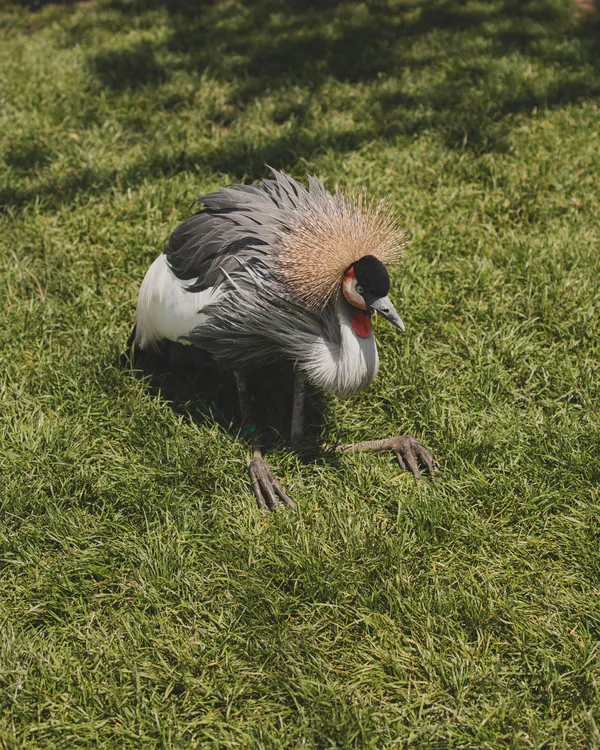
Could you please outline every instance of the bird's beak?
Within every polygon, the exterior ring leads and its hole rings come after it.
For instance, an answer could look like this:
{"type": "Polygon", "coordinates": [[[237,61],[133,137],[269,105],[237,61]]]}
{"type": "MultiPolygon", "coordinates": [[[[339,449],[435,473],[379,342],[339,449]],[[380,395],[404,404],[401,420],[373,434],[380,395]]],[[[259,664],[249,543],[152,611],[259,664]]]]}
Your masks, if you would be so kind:
{"type": "Polygon", "coordinates": [[[399,328],[403,331],[405,331],[405,327],[394,306],[390,299],[386,296],[375,301],[371,305],[371,309],[375,311],[395,326],[399,328]]]}

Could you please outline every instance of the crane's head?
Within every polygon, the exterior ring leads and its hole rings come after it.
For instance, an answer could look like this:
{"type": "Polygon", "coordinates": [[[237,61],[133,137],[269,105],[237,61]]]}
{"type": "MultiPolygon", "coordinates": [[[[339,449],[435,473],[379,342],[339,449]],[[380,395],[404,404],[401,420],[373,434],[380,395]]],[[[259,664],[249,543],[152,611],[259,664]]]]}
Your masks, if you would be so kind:
{"type": "Polygon", "coordinates": [[[363,337],[370,335],[371,329],[370,317],[375,311],[394,325],[404,331],[404,325],[388,295],[390,287],[390,280],[386,267],[379,259],[372,255],[366,255],[347,268],[343,276],[342,291],[347,302],[352,306],[351,321],[354,330],[357,335],[363,337]]]}

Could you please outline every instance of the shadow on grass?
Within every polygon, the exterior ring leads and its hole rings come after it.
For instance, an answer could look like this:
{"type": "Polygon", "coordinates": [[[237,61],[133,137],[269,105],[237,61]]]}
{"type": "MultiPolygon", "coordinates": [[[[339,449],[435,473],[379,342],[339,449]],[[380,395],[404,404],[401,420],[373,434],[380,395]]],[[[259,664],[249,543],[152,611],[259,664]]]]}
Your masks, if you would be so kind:
{"type": "Polygon", "coordinates": [[[91,70],[104,85],[115,90],[134,89],[150,84],[158,85],[166,80],[167,76],[166,69],[157,62],[153,48],[148,42],[141,42],[131,48],[102,51],[90,57],[88,62],[91,70]]]}
{"type": "Polygon", "coordinates": [[[5,156],[5,161],[8,167],[25,172],[45,166],[52,160],[52,151],[38,138],[30,137],[11,144],[5,156]]]}
{"type": "MultiPolygon", "coordinates": [[[[220,368],[207,352],[166,341],[167,346],[162,354],[147,353],[128,348],[120,357],[120,365],[130,370],[137,377],[147,378],[151,393],[164,399],[176,413],[185,414],[197,423],[218,424],[229,433],[251,441],[242,424],[236,385],[233,374],[220,368]]],[[[292,363],[282,360],[248,375],[248,390],[252,403],[256,426],[260,432],[262,446],[266,451],[289,446],[294,376],[292,363]]],[[[310,462],[320,453],[319,442],[323,422],[324,402],[323,395],[309,388],[307,396],[305,439],[297,452],[302,460],[310,462]]]]}
{"type": "MultiPolygon", "coordinates": [[[[167,37],[118,49],[96,51],[88,57],[89,68],[101,86],[114,97],[143,88],[146,94],[156,91],[157,108],[165,110],[178,106],[166,98],[162,87],[177,68],[206,74],[231,86],[227,110],[208,117],[225,132],[218,144],[202,148],[150,148],[136,163],[121,171],[60,176],[28,187],[12,185],[0,199],[19,207],[39,197],[54,205],[73,201],[77,193],[106,190],[117,180],[132,187],[148,178],[171,176],[182,172],[227,173],[233,181],[251,181],[266,175],[265,162],[291,172],[300,159],[311,160],[326,151],[342,155],[375,140],[380,142],[429,130],[435,132],[449,148],[481,153],[505,150],[516,114],[560,106],[600,96],[600,13],[575,14],[571,0],[495,0],[485,3],[462,0],[409,0],[400,4],[384,0],[307,2],[296,0],[266,0],[237,4],[229,0],[108,0],[108,7],[120,15],[122,30],[135,29],[143,12],[160,8],[167,13],[167,37]],[[232,126],[248,107],[266,95],[275,100],[274,125],[288,124],[253,140],[232,126]],[[353,108],[366,113],[361,123],[341,130],[322,129],[319,120],[334,110],[353,108]],[[330,102],[327,87],[331,81],[359,85],[362,103],[330,102]],[[160,62],[163,49],[171,53],[170,62],[160,62]],[[310,114],[315,101],[322,109],[310,114]]],[[[139,138],[154,142],[156,123],[132,110],[130,126],[139,138]]]]}
{"type": "Polygon", "coordinates": [[[56,5],[70,7],[78,5],[85,5],[90,3],[79,0],[19,0],[18,4],[33,12],[38,11],[49,5],[56,5]]]}
{"type": "MultiPolygon", "coordinates": [[[[467,0],[424,0],[391,5],[384,0],[309,3],[286,0],[262,0],[243,4],[243,12],[235,12],[231,2],[198,3],[191,0],[113,0],[112,7],[133,16],[146,9],[161,7],[169,12],[171,32],[167,47],[182,56],[186,70],[207,71],[227,81],[237,81],[237,102],[246,102],[268,90],[283,91],[297,84],[318,87],[328,78],[351,83],[375,81],[383,77],[399,77],[405,69],[434,67],[443,57],[456,56],[455,65],[446,66],[444,85],[424,89],[401,103],[411,109],[430,107],[436,114],[427,125],[445,124],[449,114],[460,119],[468,114],[462,106],[470,88],[484,85],[487,71],[513,51],[549,66],[562,65],[561,75],[581,71],[583,64],[600,65],[600,25],[597,15],[576,17],[570,2],[506,0],[470,4],[467,0]],[[487,57],[485,67],[472,64],[483,51],[487,57]],[[565,42],[579,42],[570,56],[565,50],[565,42]],[[430,43],[427,50],[415,51],[422,43],[430,43]]],[[[538,98],[522,99],[507,87],[495,109],[498,116],[529,108],[533,100],[539,106],[552,106],[599,93],[599,80],[587,78],[568,95],[563,85],[557,91],[540,89],[538,98]]],[[[448,134],[448,146],[462,146],[462,132],[448,134]]],[[[474,115],[485,132],[484,109],[474,115]]]]}

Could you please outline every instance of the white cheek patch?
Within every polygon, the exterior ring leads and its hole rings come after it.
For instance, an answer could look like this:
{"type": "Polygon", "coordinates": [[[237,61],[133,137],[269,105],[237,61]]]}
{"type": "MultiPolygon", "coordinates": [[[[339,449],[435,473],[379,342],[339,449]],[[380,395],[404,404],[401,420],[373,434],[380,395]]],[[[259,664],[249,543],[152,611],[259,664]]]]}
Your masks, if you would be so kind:
{"type": "Polygon", "coordinates": [[[362,310],[366,310],[366,305],[363,297],[356,291],[357,279],[351,276],[346,276],[343,281],[342,287],[342,291],[345,298],[352,306],[362,310]]]}

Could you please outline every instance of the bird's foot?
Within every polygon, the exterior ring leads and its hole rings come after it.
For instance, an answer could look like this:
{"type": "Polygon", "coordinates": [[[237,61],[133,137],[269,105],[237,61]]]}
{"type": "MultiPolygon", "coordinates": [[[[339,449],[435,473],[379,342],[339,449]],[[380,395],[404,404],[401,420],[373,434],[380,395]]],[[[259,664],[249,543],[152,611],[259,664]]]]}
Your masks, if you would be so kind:
{"type": "Polygon", "coordinates": [[[411,472],[416,482],[421,477],[421,470],[426,470],[434,480],[439,468],[432,454],[428,451],[411,435],[406,434],[398,437],[382,440],[342,445],[337,447],[338,451],[348,453],[359,451],[373,451],[380,452],[389,450],[393,452],[399,465],[403,470],[411,472]]]}
{"type": "Polygon", "coordinates": [[[251,479],[253,491],[258,503],[259,509],[263,514],[283,504],[289,507],[295,508],[295,503],[283,490],[279,481],[275,478],[268,465],[263,458],[259,456],[255,456],[251,461],[248,467],[248,471],[251,479]]]}

